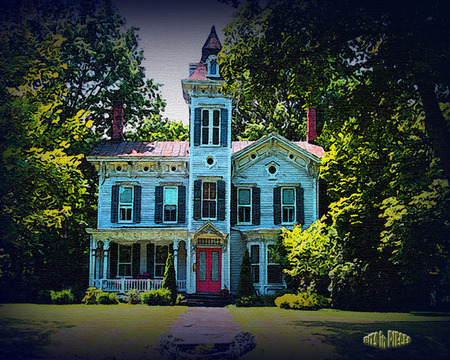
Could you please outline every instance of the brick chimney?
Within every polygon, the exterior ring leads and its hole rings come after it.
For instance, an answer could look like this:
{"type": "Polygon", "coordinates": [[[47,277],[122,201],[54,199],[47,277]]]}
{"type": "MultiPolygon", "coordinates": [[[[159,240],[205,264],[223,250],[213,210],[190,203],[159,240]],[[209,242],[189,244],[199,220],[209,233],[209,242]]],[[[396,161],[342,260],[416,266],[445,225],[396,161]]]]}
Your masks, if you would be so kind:
{"type": "Polygon", "coordinates": [[[113,105],[113,129],[112,140],[116,142],[122,142],[124,141],[123,136],[123,119],[124,113],[123,104],[119,102],[114,102],[113,105]]]}
{"type": "Polygon", "coordinates": [[[307,109],[307,135],[306,139],[308,143],[312,142],[317,138],[316,121],[316,110],[313,108],[309,109],[307,109]]]}

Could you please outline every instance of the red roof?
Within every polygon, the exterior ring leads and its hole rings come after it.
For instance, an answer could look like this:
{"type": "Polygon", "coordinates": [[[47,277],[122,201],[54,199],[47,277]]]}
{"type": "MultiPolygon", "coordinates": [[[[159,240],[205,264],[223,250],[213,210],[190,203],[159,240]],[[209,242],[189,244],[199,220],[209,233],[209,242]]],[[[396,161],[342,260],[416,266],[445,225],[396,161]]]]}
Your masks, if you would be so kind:
{"type": "MultiPolygon", "coordinates": [[[[166,141],[144,142],[123,142],[119,143],[110,141],[104,141],[89,154],[90,157],[147,157],[189,157],[189,141],[166,141]]],[[[322,147],[305,142],[292,142],[310,153],[320,158],[324,156],[324,151],[322,147]]],[[[245,148],[254,143],[254,141],[236,141],[232,143],[232,153],[235,153],[245,148]]]]}

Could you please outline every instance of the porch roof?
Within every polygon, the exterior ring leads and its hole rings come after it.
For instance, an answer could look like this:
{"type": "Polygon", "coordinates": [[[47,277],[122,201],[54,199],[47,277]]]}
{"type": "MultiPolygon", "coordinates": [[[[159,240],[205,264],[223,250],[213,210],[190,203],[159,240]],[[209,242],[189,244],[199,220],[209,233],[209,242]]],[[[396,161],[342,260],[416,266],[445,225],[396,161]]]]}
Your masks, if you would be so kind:
{"type": "Polygon", "coordinates": [[[144,227],[146,228],[138,227],[130,227],[128,228],[115,228],[101,229],[87,228],[86,230],[89,235],[91,235],[98,240],[108,239],[112,241],[136,241],[155,240],[155,236],[159,240],[167,240],[171,241],[176,240],[186,240],[188,236],[188,227],[144,227]]]}

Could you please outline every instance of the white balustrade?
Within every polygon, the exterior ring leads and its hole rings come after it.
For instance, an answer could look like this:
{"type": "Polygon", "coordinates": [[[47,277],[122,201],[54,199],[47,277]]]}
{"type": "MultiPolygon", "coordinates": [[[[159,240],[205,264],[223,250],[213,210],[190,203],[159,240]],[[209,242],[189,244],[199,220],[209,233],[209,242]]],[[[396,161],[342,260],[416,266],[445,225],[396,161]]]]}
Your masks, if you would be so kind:
{"type": "MultiPolygon", "coordinates": [[[[139,291],[143,291],[156,290],[162,288],[163,279],[129,279],[124,278],[120,279],[105,279],[101,280],[95,279],[93,282],[94,286],[104,291],[118,292],[123,293],[127,292],[132,289],[135,289],[139,291]]],[[[177,291],[186,291],[186,280],[177,280],[177,291]]]]}

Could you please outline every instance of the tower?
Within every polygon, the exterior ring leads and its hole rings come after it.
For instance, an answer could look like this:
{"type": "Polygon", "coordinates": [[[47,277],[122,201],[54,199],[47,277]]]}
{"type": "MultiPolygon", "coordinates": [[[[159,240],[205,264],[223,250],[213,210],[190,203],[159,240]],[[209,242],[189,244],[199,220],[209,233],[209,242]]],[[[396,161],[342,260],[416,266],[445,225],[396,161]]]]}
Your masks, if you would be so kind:
{"type": "MultiPolygon", "coordinates": [[[[230,232],[230,217],[231,167],[231,118],[232,102],[230,97],[219,92],[223,81],[220,76],[219,66],[217,62],[217,56],[221,49],[214,25],[203,47],[200,62],[189,64],[189,78],[182,80],[183,94],[190,110],[190,138],[189,195],[190,203],[188,213],[188,229],[195,249],[193,256],[197,258],[197,292],[216,292],[211,288],[200,289],[204,282],[199,278],[204,271],[213,273],[214,269],[219,269],[219,283],[229,284],[229,271],[224,271],[228,264],[226,252],[229,245],[227,240],[230,232]],[[219,261],[219,266],[214,265],[214,261],[219,261]],[[213,252],[211,245],[217,246],[213,252]]],[[[207,286],[213,286],[212,282],[207,286]]]]}

